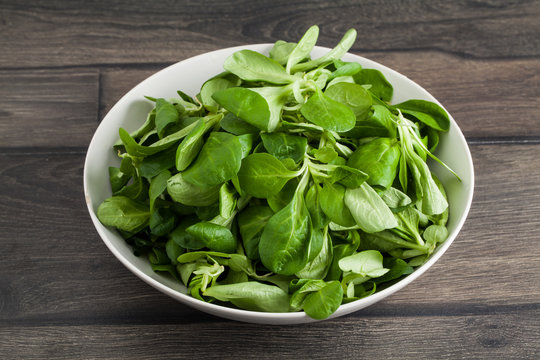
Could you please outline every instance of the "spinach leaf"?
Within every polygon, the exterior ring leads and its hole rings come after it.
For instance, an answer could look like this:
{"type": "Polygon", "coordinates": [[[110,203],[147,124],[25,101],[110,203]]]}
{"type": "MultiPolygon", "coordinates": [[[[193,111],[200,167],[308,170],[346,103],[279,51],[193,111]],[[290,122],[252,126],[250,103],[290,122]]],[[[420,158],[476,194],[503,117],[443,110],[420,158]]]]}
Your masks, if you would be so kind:
{"type": "Polygon", "coordinates": [[[360,85],[366,84],[371,86],[369,90],[382,101],[387,102],[391,101],[393,94],[393,87],[379,70],[373,69],[366,69],[364,68],[353,76],[356,83],[360,85]]]}
{"type": "Polygon", "coordinates": [[[176,148],[170,148],[165,150],[149,156],[144,157],[139,164],[138,168],[140,176],[150,180],[154,177],[160,173],[165,170],[170,169],[175,166],[175,158],[176,148]]]}
{"type": "Polygon", "coordinates": [[[303,159],[307,149],[307,138],[280,132],[276,132],[272,133],[262,133],[261,136],[264,146],[268,153],[281,160],[281,159],[292,158],[295,162],[299,162],[303,159]]]}
{"type": "Polygon", "coordinates": [[[219,194],[219,210],[222,217],[227,219],[233,216],[234,212],[236,208],[237,200],[237,194],[235,190],[231,186],[225,183],[220,187],[219,194]]]}
{"type": "Polygon", "coordinates": [[[213,95],[213,99],[220,105],[247,123],[261,130],[269,130],[270,119],[272,114],[270,106],[265,98],[258,93],[250,89],[246,88],[235,87],[215,92],[213,95]]]}
{"type": "Polygon", "coordinates": [[[293,67],[301,61],[308,58],[317,41],[319,32],[319,27],[315,25],[309,28],[294,48],[290,53],[287,60],[286,67],[286,72],[290,74],[293,67]]]}
{"type": "Polygon", "coordinates": [[[296,46],[296,43],[288,42],[281,40],[275,41],[275,43],[269,53],[270,58],[276,61],[282,65],[286,65],[288,60],[289,56],[296,46]]]}
{"type": "Polygon", "coordinates": [[[263,81],[274,84],[287,84],[293,82],[296,78],[288,74],[282,66],[278,62],[252,50],[241,50],[236,52],[225,60],[224,66],[225,70],[229,71],[239,77],[240,79],[248,81],[263,81]]]}
{"type": "Polygon", "coordinates": [[[193,164],[189,168],[183,172],[183,178],[187,181],[197,186],[208,187],[217,185],[229,180],[238,173],[241,165],[242,157],[242,146],[237,136],[226,133],[218,132],[212,132],[200,152],[193,164]]]}
{"type": "Polygon", "coordinates": [[[149,199],[150,211],[152,211],[154,207],[155,200],[166,190],[168,181],[171,176],[171,174],[168,170],[164,170],[151,180],[149,188],[149,199]]]}
{"type": "Polygon", "coordinates": [[[218,201],[220,185],[217,185],[208,187],[195,185],[185,180],[183,173],[178,173],[167,180],[167,191],[173,200],[184,205],[193,206],[208,206],[212,205],[218,201]]]}
{"type": "Polygon", "coordinates": [[[289,204],[292,199],[293,198],[299,183],[297,178],[293,178],[286,183],[281,189],[278,193],[271,195],[266,199],[268,204],[272,210],[272,211],[277,212],[289,204]]]}
{"type": "Polygon", "coordinates": [[[359,146],[347,161],[347,165],[360,170],[367,174],[370,177],[366,180],[371,186],[378,185],[386,189],[391,186],[397,174],[397,169],[401,152],[397,141],[387,138],[376,138],[371,141],[359,146]]]}
{"type": "Polygon", "coordinates": [[[158,135],[160,139],[164,137],[167,128],[177,123],[179,118],[179,114],[175,106],[170,103],[164,99],[161,98],[156,100],[156,109],[155,124],[158,135]]]}
{"type": "Polygon", "coordinates": [[[383,258],[383,267],[389,269],[389,271],[383,275],[374,279],[374,282],[378,284],[386,282],[392,281],[401,277],[401,276],[410,274],[414,271],[413,267],[406,263],[404,260],[395,258],[383,258]]]}
{"type": "Polygon", "coordinates": [[[253,196],[261,198],[266,198],[274,194],[278,193],[289,180],[297,176],[296,172],[288,170],[280,161],[270,154],[264,153],[256,153],[250,155],[243,159],[238,175],[240,186],[245,192],[253,196]]]}
{"type": "Polygon", "coordinates": [[[202,103],[209,111],[216,111],[219,105],[212,97],[215,92],[229,88],[235,85],[230,81],[225,78],[217,77],[209,80],[205,82],[201,88],[200,95],[202,103]]]}
{"type": "Polygon", "coordinates": [[[365,120],[369,114],[372,105],[372,101],[371,97],[365,88],[357,84],[344,82],[340,82],[327,88],[324,94],[332,99],[348,106],[354,113],[357,121],[365,120]]]}
{"type": "Polygon", "coordinates": [[[344,257],[339,260],[339,266],[342,271],[347,272],[351,272],[366,277],[376,278],[385,274],[390,270],[383,267],[383,257],[380,252],[373,250],[366,250],[344,257]]]}
{"type": "Polygon", "coordinates": [[[124,231],[135,233],[147,226],[149,220],[150,214],[149,208],[145,205],[123,196],[114,196],[107,199],[98,207],[97,212],[98,219],[106,226],[111,226],[124,231]]]}
{"type": "Polygon", "coordinates": [[[303,306],[305,313],[312,318],[320,320],[325,319],[335,312],[342,303],[343,295],[343,289],[339,281],[331,281],[319,290],[313,292],[306,296],[303,306]]]}
{"type": "Polygon", "coordinates": [[[432,128],[441,131],[448,131],[450,126],[450,121],[447,113],[437,104],[429,101],[421,100],[409,100],[404,102],[394,105],[395,108],[400,109],[402,113],[410,115],[432,128]]]}
{"type": "Polygon", "coordinates": [[[206,245],[210,250],[225,253],[233,253],[236,251],[237,243],[236,239],[228,228],[209,222],[199,222],[193,225],[192,225],[186,229],[186,232],[206,245]]]}
{"type": "Polygon", "coordinates": [[[353,76],[361,70],[362,70],[362,66],[358,63],[354,62],[343,62],[339,60],[335,60],[333,65],[337,68],[330,75],[328,80],[331,81],[336,78],[344,76],[353,76]]]}
{"type": "Polygon", "coordinates": [[[149,219],[149,226],[151,234],[159,237],[161,236],[165,236],[171,232],[175,228],[176,222],[176,217],[174,213],[169,208],[161,207],[162,208],[155,209],[152,212],[149,219]]]}
{"type": "Polygon", "coordinates": [[[307,182],[307,172],[298,187],[297,192],[289,204],[271,217],[264,229],[260,240],[259,247],[260,258],[265,267],[276,274],[287,275],[291,275],[301,270],[306,264],[308,260],[308,251],[309,241],[311,234],[311,223],[308,211],[305,205],[303,194],[303,190],[307,182]]]}
{"type": "Polygon", "coordinates": [[[376,232],[395,227],[398,225],[391,211],[373,188],[364,182],[360,187],[353,189],[346,189],[344,198],[344,202],[351,213],[356,223],[364,231],[370,233],[376,232]]]}
{"type": "Polygon", "coordinates": [[[292,69],[292,73],[309,70],[320,66],[321,65],[330,63],[336,60],[341,59],[353,45],[356,39],[357,33],[355,29],[349,29],[344,35],[340,41],[331,51],[319,58],[305,62],[295,65],[292,69]]]}
{"type": "Polygon", "coordinates": [[[330,220],[340,225],[347,227],[354,226],[356,223],[352,215],[344,201],[346,191],[345,187],[339,184],[335,184],[325,183],[320,192],[320,206],[323,211],[330,220]]]}
{"type": "Polygon", "coordinates": [[[220,122],[220,126],[226,131],[234,135],[255,134],[259,133],[259,129],[249,123],[244,121],[232,113],[228,112],[220,122]]]}
{"type": "Polygon", "coordinates": [[[246,254],[249,259],[256,260],[260,258],[259,253],[259,243],[262,232],[268,221],[275,213],[267,206],[253,206],[239,213],[237,220],[238,224],[238,228],[240,233],[246,254]]]}
{"type": "Polygon", "coordinates": [[[320,200],[320,194],[322,190],[319,184],[315,183],[308,189],[306,194],[305,199],[306,206],[308,210],[312,221],[312,225],[314,229],[322,229],[326,227],[329,223],[330,219],[324,212],[321,207],[320,200]]]}
{"type": "Polygon", "coordinates": [[[298,278],[307,279],[324,279],[328,273],[333,259],[333,252],[332,241],[328,233],[328,229],[326,228],[322,231],[313,229],[313,232],[322,234],[323,241],[322,246],[318,254],[309,261],[304,268],[295,274],[298,278]]]}
{"type": "Polygon", "coordinates": [[[355,115],[351,109],[345,105],[328,97],[319,90],[307,100],[307,101],[300,109],[303,116],[312,123],[320,126],[327,130],[339,132],[345,132],[353,128],[356,122],[356,119],[355,115]]]}
{"type": "Polygon", "coordinates": [[[179,225],[168,235],[169,239],[175,242],[179,246],[183,248],[193,250],[197,250],[202,249],[205,245],[201,238],[197,238],[186,232],[187,228],[201,221],[195,216],[189,216],[181,219],[179,225]]]}
{"type": "Polygon", "coordinates": [[[206,296],[213,297],[221,301],[229,301],[240,308],[253,311],[276,312],[287,312],[289,309],[289,299],[288,294],[277,286],[269,285],[254,281],[224,285],[215,285],[208,288],[202,293],[206,296]]]}
{"type": "Polygon", "coordinates": [[[195,159],[202,147],[204,142],[203,136],[206,130],[208,129],[203,120],[201,118],[196,125],[190,132],[182,141],[179,145],[176,152],[176,160],[175,162],[177,171],[182,171],[186,169],[192,162],[195,159]]]}

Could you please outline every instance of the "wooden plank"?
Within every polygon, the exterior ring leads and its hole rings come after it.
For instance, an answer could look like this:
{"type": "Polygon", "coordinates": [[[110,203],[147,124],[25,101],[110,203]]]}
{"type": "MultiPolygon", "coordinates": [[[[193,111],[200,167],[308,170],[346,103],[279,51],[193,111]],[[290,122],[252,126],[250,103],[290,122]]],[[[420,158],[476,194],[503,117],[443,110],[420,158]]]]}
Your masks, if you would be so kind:
{"type": "Polygon", "coordinates": [[[148,77],[164,68],[166,66],[152,66],[154,67],[136,68],[126,68],[120,67],[104,68],[101,73],[100,113],[99,119],[102,120],[116,102],[130,90],[148,77]]]}
{"type": "Polygon", "coordinates": [[[331,358],[348,359],[364,358],[387,359],[537,359],[540,355],[538,318],[540,311],[536,309],[515,314],[496,313],[489,316],[462,316],[450,317],[438,316],[403,318],[399,317],[367,318],[348,317],[319,323],[291,326],[270,326],[247,324],[229,321],[219,321],[207,323],[187,323],[181,319],[174,323],[104,325],[80,324],[58,326],[46,324],[20,327],[0,326],[0,349],[9,358],[40,359],[52,356],[56,359],[90,358],[95,359],[145,359],[158,357],[168,359],[202,358],[207,359],[276,359],[280,358],[325,359],[331,358]]]}
{"type": "MultiPolygon", "coordinates": [[[[3,304],[0,319],[9,323],[28,322],[46,319],[95,319],[124,321],[136,314],[143,319],[196,318],[201,315],[158,292],[135,277],[118,262],[103,244],[93,228],[85,207],[81,176],[85,153],[5,154],[0,155],[0,229],[0,243],[4,244],[0,257],[0,300],[3,304]]],[[[475,145],[472,149],[477,175],[476,196],[470,215],[461,233],[448,251],[433,268],[409,286],[378,304],[360,312],[358,316],[394,316],[486,314],[515,308],[537,306],[540,298],[540,272],[538,240],[540,194],[537,190],[540,179],[540,161],[537,155],[540,145],[475,145]]]]}
{"type": "MultiPolygon", "coordinates": [[[[537,118],[540,105],[540,62],[533,59],[507,60],[503,61],[470,59],[464,60],[454,56],[435,52],[417,53],[389,52],[376,52],[365,54],[359,54],[381,63],[405,75],[426,89],[442,103],[452,115],[461,128],[466,137],[487,138],[506,137],[540,137],[540,123],[537,118]]],[[[116,68],[102,70],[101,119],[119,99],[123,95],[142,80],[161,69],[158,66],[150,69],[116,68]]]]}
{"type": "Polygon", "coordinates": [[[65,1],[49,5],[38,1],[21,3],[15,0],[1,2],[0,12],[3,23],[0,46],[3,50],[0,59],[0,68],[101,64],[142,63],[169,63],[214,49],[250,43],[273,42],[279,39],[297,41],[310,24],[319,24],[322,29],[320,45],[334,46],[348,28],[355,27],[360,35],[354,49],[358,51],[400,50],[415,51],[429,49],[471,57],[495,58],[500,57],[536,57],[540,55],[538,18],[540,14],[540,3],[536,1],[502,2],[451,2],[440,0],[427,3],[414,0],[382,3],[374,0],[359,3],[343,0],[331,2],[315,1],[268,1],[255,3],[247,0],[232,2],[211,1],[171,3],[161,2],[149,7],[147,1],[121,2],[97,1],[86,7],[65,1]]]}
{"type": "Polygon", "coordinates": [[[0,147],[85,147],[89,144],[91,137],[97,126],[99,93],[99,70],[83,69],[72,69],[68,70],[34,70],[0,71],[0,91],[0,147]]]}

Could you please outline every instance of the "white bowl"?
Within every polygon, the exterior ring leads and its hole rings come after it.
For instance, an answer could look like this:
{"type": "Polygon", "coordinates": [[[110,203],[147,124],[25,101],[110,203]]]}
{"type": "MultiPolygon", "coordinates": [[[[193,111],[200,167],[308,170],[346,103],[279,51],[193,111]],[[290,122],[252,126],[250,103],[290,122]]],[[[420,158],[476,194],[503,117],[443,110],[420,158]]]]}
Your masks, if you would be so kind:
{"type": "MultiPolygon", "coordinates": [[[[114,255],[132,272],[150,285],[185,304],[202,311],[225,318],[254,323],[277,324],[295,324],[315,321],[302,312],[282,313],[268,313],[240,310],[203,302],[188,295],[185,286],[153,271],[147,259],[134,256],[131,248],[116,231],[102,225],[96,215],[97,208],[102,201],[112,195],[108,178],[108,166],[119,166],[119,160],[112,147],[118,138],[118,129],[122,127],[129,131],[137,129],[144,121],[148,112],[154,106],[144,96],[169,98],[177,96],[176,91],[181,90],[192,96],[198,93],[203,82],[209,78],[223,71],[222,65],[225,59],[234,52],[243,49],[250,49],[267,54],[273,44],[258,44],[223,49],[196,56],[177,63],[162,70],[143,81],[121,98],[105,117],[97,129],[91,141],[87,154],[84,170],[84,191],[90,216],[101,238],[114,255]]],[[[448,195],[450,216],[448,224],[449,238],[439,246],[428,261],[402,280],[391,286],[366,298],[342,305],[330,318],[342,316],[359,310],[375,303],[406,286],[421,275],[437,261],[453,242],[465,221],[472,201],[474,184],[474,172],[470,152],[465,139],[454,119],[450,116],[451,123],[449,132],[442,134],[436,155],[460,175],[462,182],[458,182],[450,173],[437,164],[431,163],[430,166],[445,186],[448,195]]],[[[393,103],[397,103],[410,99],[421,99],[439,102],[424,89],[406,77],[378,63],[353,54],[345,54],[343,61],[356,61],[366,68],[380,69],[394,87],[393,103]]],[[[315,58],[321,56],[330,50],[323,47],[316,47],[311,54],[315,58]]]]}

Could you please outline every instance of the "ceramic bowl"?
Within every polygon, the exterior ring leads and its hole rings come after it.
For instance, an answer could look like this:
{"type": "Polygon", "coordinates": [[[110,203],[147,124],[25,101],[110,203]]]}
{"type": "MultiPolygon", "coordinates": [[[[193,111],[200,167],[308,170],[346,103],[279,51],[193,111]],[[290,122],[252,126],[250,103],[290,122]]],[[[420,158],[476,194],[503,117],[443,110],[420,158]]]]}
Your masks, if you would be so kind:
{"type": "MultiPolygon", "coordinates": [[[[236,309],[204,302],[187,295],[187,288],[176,281],[152,271],[149,263],[146,258],[134,256],[131,248],[115,230],[102,225],[96,215],[97,208],[102,201],[111,195],[108,173],[108,166],[119,166],[119,160],[112,147],[118,138],[118,129],[122,127],[129,131],[135,130],[142,124],[153,105],[144,96],[171,98],[177,96],[177,89],[193,96],[198,93],[205,80],[223,71],[222,65],[225,59],[236,51],[243,49],[249,49],[267,54],[273,44],[257,44],[223,49],[203,54],[181,61],[154,74],[136,86],[120,99],[104,118],[95,132],[88,149],[84,170],[84,191],[89,212],[95,228],[110,251],[132,272],[147,283],[184,304],[205,312],[228,319],[254,323],[277,324],[295,324],[315,321],[302,312],[282,313],[265,313],[236,309]]],[[[445,186],[448,195],[450,216],[448,224],[449,238],[439,246],[426,263],[416,269],[413,273],[391,286],[368,297],[341,306],[330,318],[335,318],[360,310],[381,300],[408,285],[431,267],[443,254],[455,239],[464,223],[472,201],[474,184],[474,171],[470,152],[465,139],[454,119],[450,116],[451,125],[449,131],[441,135],[436,155],[460,175],[462,182],[457,181],[454,176],[437,164],[429,163],[432,169],[445,186]]],[[[342,59],[346,61],[356,61],[366,68],[379,69],[394,87],[393,103],[397,103],[410,99],[422,99],[440,103],[423,88],[403,75],[378,63],[353,54],[346,54],[342,59]]],[[[311,54],[313,58],[320,57],[330,49],[322,47],[316,47],[311,54]]]]}

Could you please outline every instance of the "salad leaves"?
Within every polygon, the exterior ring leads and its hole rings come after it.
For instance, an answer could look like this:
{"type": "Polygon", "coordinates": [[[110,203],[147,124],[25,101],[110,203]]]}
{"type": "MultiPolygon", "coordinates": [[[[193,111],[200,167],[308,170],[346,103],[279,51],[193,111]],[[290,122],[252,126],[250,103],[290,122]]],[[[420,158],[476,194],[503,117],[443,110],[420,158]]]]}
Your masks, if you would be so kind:
{"type": "Polygon", "coordinates": [[[122,165],[108,169],[112,195],[97,208],[97,216],[103,224],[117,229],[138,255],[147,257],[154,270],[168,274],[184,284],[192,296],[200,300],[248,310],[274,312],[303,311],[313,319],[323,319],[332,315],[342,304],[368,296],[406,276],[428,259],[435,248],[447,238],[448,202],[443,186],[431,171],[426,160],[441,161],[434,155],[440,132],[449,131],[449,115],[436,103],[413,99],[392,105],[393,88],[382,72],[340,60],[355,42],[356,30],[348,30],[337,46],[322,57],[311,59],[311,53],[319,36],[319,28],[313,25],[297,43],[277,41],[268,56],[251,50],[238,50],[223,63],[223,72],[201,84],[200,93],[192,97],[178,90],[178,97],[169,99],[146,97],[155,104],[140,129],[131,133],[119,128],[119,141],[114,145],[122,165]]]}

